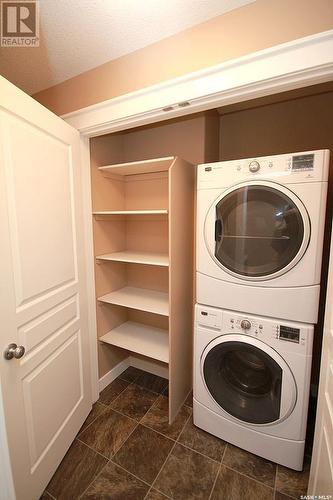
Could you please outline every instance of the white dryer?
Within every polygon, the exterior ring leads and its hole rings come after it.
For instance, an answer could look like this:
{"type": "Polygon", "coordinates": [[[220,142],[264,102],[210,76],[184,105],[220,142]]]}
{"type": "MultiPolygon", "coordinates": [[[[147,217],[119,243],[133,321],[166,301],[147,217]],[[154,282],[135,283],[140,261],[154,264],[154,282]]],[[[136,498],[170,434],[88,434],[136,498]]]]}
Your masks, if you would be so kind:
{"type": "Polygon", "coordinates": [[[321,150],[199,165],[197,183],[197,302],[222,308],[310,323],[317,322],[326,203],[329,159],[329,150],[321,150]]]}
{"type": "Polygon", "coordinates": [[[301,470],[303,463],[310,381],[313,337],[313,326],[304,324],[246,315],[197,305],[195,323],[194,374],[194,389],[193,412],[195,425],[224,440],[265,458],[294,469],[301,470]]]}

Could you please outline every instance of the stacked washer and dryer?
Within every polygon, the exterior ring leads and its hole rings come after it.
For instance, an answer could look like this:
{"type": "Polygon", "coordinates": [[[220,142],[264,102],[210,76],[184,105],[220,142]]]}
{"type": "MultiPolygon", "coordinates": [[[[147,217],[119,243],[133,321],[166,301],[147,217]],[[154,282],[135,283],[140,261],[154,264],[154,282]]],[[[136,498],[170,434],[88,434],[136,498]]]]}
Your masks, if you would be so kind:
{"type": "Polygon", "coordinates": [[[199,427],[233,444],[265,458],[300,471],[303,465],[311,369],[314,325],[317,321],[318,312],[328,176],[329,150],[321,150],[199,165],[197,180],[197,256],[194,361],[194,423],[199,427]]]}

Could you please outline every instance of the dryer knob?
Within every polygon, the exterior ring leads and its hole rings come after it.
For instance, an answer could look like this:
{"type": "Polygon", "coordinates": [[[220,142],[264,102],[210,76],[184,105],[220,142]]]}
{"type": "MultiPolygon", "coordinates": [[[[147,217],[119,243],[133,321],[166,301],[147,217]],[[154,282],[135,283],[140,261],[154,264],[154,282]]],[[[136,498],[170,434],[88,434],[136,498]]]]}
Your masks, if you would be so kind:
{"type": "Polygon", "coordinates": [[[250,172],[255,173],[259,171],[260,169],[260,165],[258,161],[251,161],[249,165],[249,168],[250,172]]]}
{"type": "Polygon", "coordinates": [[[248,320],[242,320],[241,323],[241,328],[245,330],[249,330],[251,327],[252,326],[250,321],[248,320]]]}

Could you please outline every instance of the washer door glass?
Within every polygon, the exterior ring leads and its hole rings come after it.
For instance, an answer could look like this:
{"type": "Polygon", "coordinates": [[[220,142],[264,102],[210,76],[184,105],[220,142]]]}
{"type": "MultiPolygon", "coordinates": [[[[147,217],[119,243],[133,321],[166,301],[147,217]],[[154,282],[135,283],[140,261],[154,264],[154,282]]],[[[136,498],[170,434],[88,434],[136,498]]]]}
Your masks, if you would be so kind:
{"type": "Polygon", "coordinates": [[[231,415],[245,422],[257,424],[264,424],[276,421],[280,418],[281,393],[282,381],[282,369],[277,362],[266,353],[255,346],[243,342],[229,341],[217,345],[210,350],[205,359],[203,366],[203,373],[206,385],[210,393],[219,406],[231,415]]]}
{"type": "Polygon", "coordinates": [[[238,188],[228,194],[219,201],[216,206],[215,237],[215,257],[224,267],[236,274],[249,277],[260,277],[273,274],[281,270],[291,263],[301,248],[304,236],[304,225],[301,213],[293,201],[285,194],[270,186],[258,185],[251,185],[238,188]]]}

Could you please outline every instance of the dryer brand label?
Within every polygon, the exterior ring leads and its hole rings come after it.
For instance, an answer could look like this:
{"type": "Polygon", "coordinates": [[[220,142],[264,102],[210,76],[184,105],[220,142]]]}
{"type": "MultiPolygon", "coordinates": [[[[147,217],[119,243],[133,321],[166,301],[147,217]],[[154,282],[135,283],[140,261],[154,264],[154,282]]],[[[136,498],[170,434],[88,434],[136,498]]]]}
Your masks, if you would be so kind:
{"type": "Polygon", "coordinates": [[[309,154],[305,155],[301,155],[293,156],[292,159],[292,170],[295,171],[304,171],[313,170],[314,168],[314,154],[309,154]]]}

